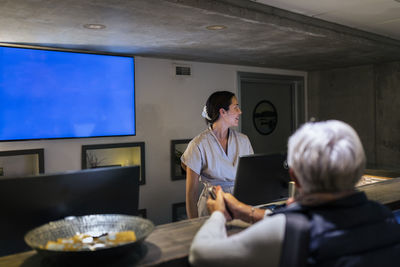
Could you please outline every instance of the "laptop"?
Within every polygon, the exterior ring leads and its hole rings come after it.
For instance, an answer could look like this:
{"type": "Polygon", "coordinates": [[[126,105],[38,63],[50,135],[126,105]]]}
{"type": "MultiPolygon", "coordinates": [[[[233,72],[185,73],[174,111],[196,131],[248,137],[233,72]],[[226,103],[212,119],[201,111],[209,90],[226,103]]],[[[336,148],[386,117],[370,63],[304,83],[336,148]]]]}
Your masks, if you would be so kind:
{"type": "Polygon", "coordinates": [[[288,190],[290,178],[286,161],[286,154],[255,154],[240,157],[236,177],[233,195],[240,201],[253,206],[279,201],[287,199],[289,194],[288,190]]]}

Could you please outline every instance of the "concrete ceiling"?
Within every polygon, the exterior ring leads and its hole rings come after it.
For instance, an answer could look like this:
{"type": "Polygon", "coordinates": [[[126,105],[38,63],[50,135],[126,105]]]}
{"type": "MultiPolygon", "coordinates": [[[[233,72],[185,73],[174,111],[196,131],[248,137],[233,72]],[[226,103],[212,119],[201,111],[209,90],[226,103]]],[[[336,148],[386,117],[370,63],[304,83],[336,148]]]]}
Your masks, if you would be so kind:
{"type": "Polygon", "coordinates": [[[339,1],[335,0],[256,0],[256,2],[262,3],[301,14],[312,17],[352,27],[358,29],[378,34],[400,40],[400,0],[343,0],[339,1]]]}
{"type": "Polygon", "coordinates": [[[0,0],[0,42],[24,45],[47,46],[61,48],[108,52],[173,59],[303,70],[314,70],[400,60],[400,34],[396,27],[389,29],[393,25],[399,25],[395,15],[399,13],[400,4],[393,0],[348,0],[344,1],[328,0],[262,0],[258,1],[234,0],[52,0],[0,0]],[[348,15],[342,18],[342,11],[353,9],[363,14],[364,3],[375,3],[376,9],[390,4],[397,9],[395,14],[389,12],[383,17],[367,15],[373,11],[372,5],[366,10],[367,16],[358,15],[359,20],[353,20],[357,16],[348,15]],[[106,29],[86,29],[84,24],[104,24],[106,29]],[[225,25],[226,29],[209,31],[206,27],[211,25],[225,25]],[[299,12],[308,16],[265,5],[269,4],[299,12]],[[336,23],[346,23],[354,28],[343,26],[336,23]],[[339,7],[336,2],[347,2],[339,7]],[[367,30],[375,33],[365,32],[357,29],[367,30]]]}

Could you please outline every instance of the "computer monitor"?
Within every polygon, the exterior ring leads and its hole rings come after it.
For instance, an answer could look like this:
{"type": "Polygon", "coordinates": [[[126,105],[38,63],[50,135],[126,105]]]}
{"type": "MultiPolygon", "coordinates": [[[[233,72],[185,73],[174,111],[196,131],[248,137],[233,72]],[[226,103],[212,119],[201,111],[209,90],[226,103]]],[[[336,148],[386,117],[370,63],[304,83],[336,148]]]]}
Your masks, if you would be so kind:
{"type": "Polygon", "coordinates": [[[129,166],[91,169],[53,174],[34,176],[6,178],[0,178],[0,256],[23,251],[30,249],[24,242],[24,235],[30,230],[43,224],[70,216],[80,216],[92,214],[117,214],[138,215],[139,189],[139,166],[129,166]]]}
{"type": "Polygon", "coordinates": [[[286,155],[282,154],[255,154],[240,157],[236,177],[234,189],[234,196],[239,200],[250,205],[260,205],[288,198],[288,185],[290,178],[286,162],[286,155]]]}

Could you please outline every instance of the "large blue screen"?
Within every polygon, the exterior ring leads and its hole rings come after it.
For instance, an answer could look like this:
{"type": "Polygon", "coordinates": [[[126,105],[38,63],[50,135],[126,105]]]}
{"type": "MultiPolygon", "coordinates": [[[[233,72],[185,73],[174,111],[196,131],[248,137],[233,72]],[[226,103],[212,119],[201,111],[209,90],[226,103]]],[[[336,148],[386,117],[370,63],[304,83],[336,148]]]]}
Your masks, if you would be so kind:
{"type": "Polygon", "coordinates": [[[15,140],[83,137],[135,135],[134,66],[134,58],[121,56],[55,51],[0,46],[0,141],[15,140]]]}

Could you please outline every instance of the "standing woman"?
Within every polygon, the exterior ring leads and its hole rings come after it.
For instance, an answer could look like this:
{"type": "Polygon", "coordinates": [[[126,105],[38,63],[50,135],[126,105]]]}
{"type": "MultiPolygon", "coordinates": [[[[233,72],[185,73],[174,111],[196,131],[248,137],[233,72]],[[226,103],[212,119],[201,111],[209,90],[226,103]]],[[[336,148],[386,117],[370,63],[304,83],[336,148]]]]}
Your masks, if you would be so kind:
{"type": "Polygon", "coordinates": [[[189,218],[194,218],[208,215],[207,206],[206,207],[207,194],[205,187],[198,199],[200,182],[215,186],[220,185],[224,192],[228,192],[233,193],[233,189],[239,157],[244,155],[253,154],[253,149],[247,136],[232,129],[230,127],[238,126],[239,121],[239,117],[241,113],[236,96],[232,92],[224,91],[217,91],[210,95],[203,110],[202,115],[205,119],[209,127],[193,139],[189,144],[181,159],[182,164],[186,170],[186,210],[189,218]]]}

